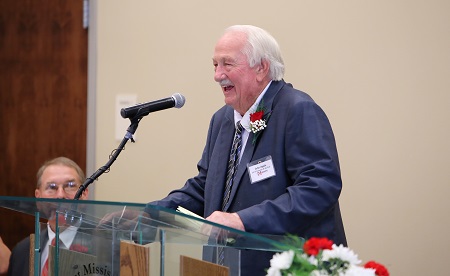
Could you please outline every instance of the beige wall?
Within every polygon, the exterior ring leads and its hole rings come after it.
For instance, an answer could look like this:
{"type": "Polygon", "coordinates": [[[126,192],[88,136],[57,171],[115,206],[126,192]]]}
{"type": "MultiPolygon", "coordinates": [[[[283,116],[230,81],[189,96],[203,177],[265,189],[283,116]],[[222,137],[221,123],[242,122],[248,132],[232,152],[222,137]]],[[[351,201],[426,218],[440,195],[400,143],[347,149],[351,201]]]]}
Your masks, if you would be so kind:
{"type": "Polygon", "coordinates": [[[215,42],[225,27],[234,24],[253,24],[268,29],[280,43],[286,64],[286,81],[307,92],[324,108],[334,128],[340,157],[344,185],[341,201],[343,216],[350,247],[355,250],[363,261],[374,259],[387,265],[393,275],[446,275],[449,245],[450,175],[448,166],[450,153],[450,131],[447,121],[450,116],[450,15],[450,2],[446,0],[416,1],[271,1],[192,1],[106,0],[92,2],[90,38],[90,91],[95,97],[91,122],[93,142],[90,162],[97,168],[105,164],[110,153],[120,143],[115,138],[115,99],[117,95],[137,94],[139,102],[155,100],[180,92],[187,98],[183,109],[172,109],[151,114],[142,120],[137,131],[137,143],[128,144],[109,172],[92,185],[95,190],[95,200],[147,202],[164,196],[196,173],[196,165],[202,150],[210,117],[223,103],[221,91],[213,80],[212,53],[215,42]]]}

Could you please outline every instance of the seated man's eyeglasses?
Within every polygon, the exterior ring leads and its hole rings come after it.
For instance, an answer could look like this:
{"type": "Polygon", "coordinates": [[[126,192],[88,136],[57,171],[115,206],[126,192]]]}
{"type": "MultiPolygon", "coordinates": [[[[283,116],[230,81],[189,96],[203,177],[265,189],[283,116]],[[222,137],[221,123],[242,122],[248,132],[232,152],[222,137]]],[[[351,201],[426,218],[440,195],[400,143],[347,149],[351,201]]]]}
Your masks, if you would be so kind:
{"type": "Polygon", "coordinates": [[[77,192],[79,185],[74,181],[69,181],[61,185],[59,185],[55,183],[47,183],[45,187],[45,192],[50,195],[52,195],[56,194],[60,187],[61,186],[66,194],[73,194],[77,192]]]}

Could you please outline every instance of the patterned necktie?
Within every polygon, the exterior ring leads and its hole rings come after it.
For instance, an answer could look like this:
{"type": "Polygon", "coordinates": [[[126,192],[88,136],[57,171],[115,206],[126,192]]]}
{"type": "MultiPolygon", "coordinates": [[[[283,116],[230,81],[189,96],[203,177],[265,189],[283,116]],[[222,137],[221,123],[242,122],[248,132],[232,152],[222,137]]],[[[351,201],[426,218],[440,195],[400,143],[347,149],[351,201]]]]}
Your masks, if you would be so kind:
{"type": "Polygon", "coordinates": [[[239,163],[239,158],[241,149],[242,139],[242,130],[243,128],[239,120],[236,125],[236,128],[233,142],[229,159],[228,163],[226,183],[222,206],[222,211],[224,211],[227,205],[230,198],[231,189],[236,170],[239,163]]]}
{"type": "MultiPolygon", "coordinates": [[[[45,263],[42,270],[42,274],[40,275],[45,276],[49,275],[48,274],[49,264],[49,258],[48,258],[50,254],[50,247],[49,250],[46,262],[45,263]]],[[[54,246],[56,245],[56,241],[54,237],[51,242],[51,245],[54,246]]]]}
{"type": "MultiPolygon", "coordinates": [[[[242,130],[243,128],[239,120],[236,125],[234,138],[232,146],[228,163],[227,172],[225,191],[223,197],[222,207],[222,211],[225,211],[230,198],[231,190],[232,185],[236,170],[239,163],[239,158],[241,149],[242,139],[242,130]]],[[[220,265],[224,265],[225,255],[224,247],[219,246],[217,250],[217,263],[220,265]]]]}

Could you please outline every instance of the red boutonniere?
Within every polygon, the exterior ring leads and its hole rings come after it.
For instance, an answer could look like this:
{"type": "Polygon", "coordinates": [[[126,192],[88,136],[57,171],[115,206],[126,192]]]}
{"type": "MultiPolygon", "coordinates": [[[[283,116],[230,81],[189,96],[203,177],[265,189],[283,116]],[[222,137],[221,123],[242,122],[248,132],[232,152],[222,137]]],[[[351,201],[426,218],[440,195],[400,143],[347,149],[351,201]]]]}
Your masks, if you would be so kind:
{"type": "Polygon", "coordinates": [[[266,123],[267,122],[263,119],[264,113],[265,112],[261,110],[254,113],[250,114],[250,126],[251,130],[253,133],[257,133],[262,130],[267,126],[266,123]]]}
{"type": "Polygon", "coordinates": [[[263,130],[267,127],[266,122],[270,115],[270,113],[265,113],[264,103],[265,102],[261,101],[258,106],[255,112],[250,114],[250,128],[251,132],[255,134],[253,138],[253,143],[254,145],[256,141],[262,130],[263,130]]]}
{"type": "Polygon", "coordinates": [[[90,250],[87,249],[89,248],[79,244],[73,244],[70,246],[70,250],[83,253],[86,253],[90,250]]]}
{"type": "Polygon", "coordinates": [[[254,113],[250,114],[250,120],[251,122],[255,122],[262,119],[264,114],[264,111],[260,110],[262,111],[258,111],[254,113]]]}

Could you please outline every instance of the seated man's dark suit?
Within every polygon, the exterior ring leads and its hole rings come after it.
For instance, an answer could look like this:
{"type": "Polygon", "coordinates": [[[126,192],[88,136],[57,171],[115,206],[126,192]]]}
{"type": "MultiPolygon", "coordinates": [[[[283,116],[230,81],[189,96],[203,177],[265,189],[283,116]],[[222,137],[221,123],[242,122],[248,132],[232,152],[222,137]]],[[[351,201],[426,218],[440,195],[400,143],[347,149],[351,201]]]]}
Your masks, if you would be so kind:
{"type": "MultiPolygon", "coordinates": [[[[30,254],[30,236],[18,242],[12,250],[10,260],[8,271],[8,276],[29,276],[29,268],[30,262],[29,264],[30,254]]],[[[47,244],[48,240],[48,232],[46,228],[45,230],[41,231],[40,238],[40,248],[42,248],[47,244]]]]}
{"type": "MultiPolygon", "coordinates": [[[[11,253],[10,261],[8,271],[8,276],[29,276],[30,254],[30,236],[20,241],[13,249],[11,253]]],[[[82,235],[78,231],[72,242],[71,249],[73,251],[77,251],[85,253],[94,253],[94,243],[91,239],[86,243],[86,236],[82,235]],[[85,245],[87,246],[81,246],[81,244],[85,245]]],[[[47,227],[41,231],[40,236],[40,242],[41,254],[43,249],[46,245],[48,241],[48,232],[47,227]]],[[[65,248],[64,244],[60,244],[60,248],[65,248]]]]}

